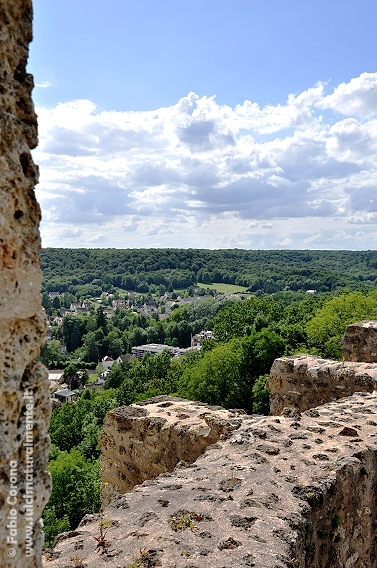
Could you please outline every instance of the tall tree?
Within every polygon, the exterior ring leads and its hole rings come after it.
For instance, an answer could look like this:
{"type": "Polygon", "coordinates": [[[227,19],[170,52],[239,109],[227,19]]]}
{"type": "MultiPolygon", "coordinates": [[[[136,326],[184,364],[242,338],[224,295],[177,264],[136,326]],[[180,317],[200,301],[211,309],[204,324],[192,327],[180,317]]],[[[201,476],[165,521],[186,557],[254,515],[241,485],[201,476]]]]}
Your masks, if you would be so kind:
{"type": "Polygon", "coordinates": [[[107,329],[107,318],[102,306],[101,306],[97,309],[96,316],[96,321],[97,329],[103,329],[104,333],[107,329]]]}

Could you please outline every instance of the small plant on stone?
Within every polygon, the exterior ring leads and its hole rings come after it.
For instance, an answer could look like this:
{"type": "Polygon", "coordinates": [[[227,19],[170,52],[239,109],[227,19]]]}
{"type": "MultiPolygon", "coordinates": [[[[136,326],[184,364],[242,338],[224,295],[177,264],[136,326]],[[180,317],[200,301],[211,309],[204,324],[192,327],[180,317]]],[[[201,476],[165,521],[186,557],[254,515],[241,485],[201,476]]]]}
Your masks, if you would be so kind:
{"type": "Polygon", "coordinates": [[[140,549],[140,552],[137,558],[132,562],[123,568],[148,568],[152,565],[150,561],[150,556],[149,552],[145,549],[140,549]]]}
{"type": "Polygon", "coordinates": [[[73,556],[70,556],[70,560],[72,563],[72,568],[83,568],[87,565],[83,564],[84,558],[77,555],[73,556]]]}
{"type": "Polygon", "coordinates": [[[231,492],[236,488],[240,487],[242,483],[241,479],[235,476],[233,468],[232,467],[231,473],[231,477],[228,478],[221,481],[220,480],[219,486],[220,490],[224,491],[225,492],[231,492]]]}
{"type": "Polygon", "coordinates": [[[116,521],[112,519],[101,519],[100,523],[99,524],[101,528],[101,525],[103,529],[107,529],[112,527],[118,524],[119,521],[116,521]]]}
{"type": "Polygon", "coordinates": [[[194,530],[197,528],[193,520],[192,515],[187,511],[183,510],[178,512],[174,515],[170,517],[169,523],[171,527],[175,532],[182,531],[189,528],[189,529],[194,530]]]}
{"type": "Polygon", "coordinates": [[[94,537],[94,538],[97,542],[96,548],[96,552],[102,551],[101,552],[103,553],[109,545],[110,544],[108,540],[106,538],[107,533],[105,532],[104,531],[104,527],[101,520],[99,524],[99,528],[100,532],[98,537],[94,537]]]}

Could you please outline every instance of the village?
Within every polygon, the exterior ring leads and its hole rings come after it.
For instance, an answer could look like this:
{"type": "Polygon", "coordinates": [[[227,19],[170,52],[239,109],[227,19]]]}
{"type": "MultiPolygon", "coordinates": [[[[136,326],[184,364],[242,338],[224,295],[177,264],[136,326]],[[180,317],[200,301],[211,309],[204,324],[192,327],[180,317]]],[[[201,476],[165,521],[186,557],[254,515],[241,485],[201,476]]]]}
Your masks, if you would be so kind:
{"type": "MultiPolygon", "coordinates": [[[[132,292],[111,294],[104,291],[100,297],[71,301],[68,308],[64,308],[65,295],[57,292],[48,292],[48,298],[51,306],[55,307],[48,314],[49,324],[47,335],[47,342],[56,341],[57,329],[63,324],[64,318],[71,318],[93,315],[99,308],[109,322],[117,314],[129,314],[146,319],[151,318],[152,322],[167,321],[176,309],[186,306],[201,305],[204,310],[206,305],[213,305],[214,302],[243,301],[252,295],[243,291],[236,293],[217,293],[214,289],[196,287],[190,291],[197,293],[189,295],[189,290],[168,292],[156,298],[132,292]]],[[[67,402],[73,402],[84,389],[97,390],[103,388],[108,374],[113,365],[119,365],[134,358],[142,360],[145,355],[154,356],[168,350],[172,358],[177,358],[181,357],[191,350],[200,350],[203,341],[215,338],[213,332],[209,329],[202,329],[190,334],[189,345],[183,347],[173,338],[172,344],[150,340],[143,342],[142,338],[129,348],[129,352],[122,352],[116,355],[105,352],[98,360],[95,369],[77,368],[73,371],[77,378],[73,383],[77,388],[72,387],[72,377],[67,383],[67,374],[64,368],[49,368],[49,392],[54,407],[67,402]]],[[[67,348],[63,339],[59,339],[61,352],[67,352],[67,348]]],[[[308,295],[316,294],[316,290],[307,290],[308,295]]]]}
{"type": "Polygon", "coordinates": [[[193,349],[200,349],[202,342],[206,339],[212,339],[213,335],[212,331],[203,331],[191,337],[191,346],[188,348],[179,348],[164,344],[155,344],[155,343],[138,346],[133,346],[131,353],[121,356],[114,360],[113,358],[107,355],[102,359],[97,367],[99,374],[96,382],[89,382],[82,387],[74,391],[69,389],[67,384],[64,381],[64,370],[48,370],[49,380],[49,393],[54,402],[58,401],[62,404],[66,402],[74,402],[77,394],[86,388],[93,389],[99,389],[103,388],[108,372],[114,364],[120,364],[124,361],[133,357],[141,359],[147,354],[153,356],[162,353],[165,349],[170,353],[172,357],[180,357],[193,349]]]}

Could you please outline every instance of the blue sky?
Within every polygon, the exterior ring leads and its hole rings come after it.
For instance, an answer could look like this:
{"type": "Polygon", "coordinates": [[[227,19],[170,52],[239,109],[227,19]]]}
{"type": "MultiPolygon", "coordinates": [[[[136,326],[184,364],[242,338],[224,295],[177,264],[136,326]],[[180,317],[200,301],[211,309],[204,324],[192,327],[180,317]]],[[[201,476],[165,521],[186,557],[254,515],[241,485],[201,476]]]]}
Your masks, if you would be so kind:
{"type": "Polygon", "coordinates": [[[374,0],[335,0],[304,2],[297,0],[194,0],[190,2],[163,0],[79,0],[34,0],[34,40],[30,47],[29,69],[35,79],[34,100],[39,118],[40,144],[33,157],[42,170],[37,193],[44,214],[41,229],[43,246],[90,247],[147,247],[363,249],[377,248],[377,97],[376,32],[377,5],[374,0]]]}

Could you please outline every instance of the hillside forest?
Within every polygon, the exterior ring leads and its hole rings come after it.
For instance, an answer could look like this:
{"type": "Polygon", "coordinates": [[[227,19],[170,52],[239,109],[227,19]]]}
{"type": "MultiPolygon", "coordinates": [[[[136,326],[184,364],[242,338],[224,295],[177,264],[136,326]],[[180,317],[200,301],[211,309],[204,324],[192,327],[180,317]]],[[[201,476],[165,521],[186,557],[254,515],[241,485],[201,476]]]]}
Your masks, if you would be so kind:
{"type": "Polygon", "coordinates": [[[249,413],[269,413],[268,394],[264,386],[272,363],[276,357],[304,352],[335,359],[341,359],[340,340],[348,324],[365,319],[377,319],[377,253],[345,251],[293,251],[121,250],[46,249],[41,251],[43,275],[43,303],[50,321],[50,338],[42,348],[40,358],[50,368],[62,368],[67,386],[77,392],[76,402],[55,406],[50,425],[51,449],[48,467],[53,481],[53,492],[44,512],[46,546],[51,546],[57,533],[76,528],[84,514],[98,512],[100,508],[100,473],[98,440],[105,414],[112,408],[161,394],[174,395],[231,408],[243,408],[249,413]],[[130,356],[132,347],[146,343],[162,343],[182,348],[190,347],[191,336],[203,330],[212,330],[213,338],[205,340],[200,349],[189,349],[180,357],[172,357],[168,350],[154,356],[147,354],[142,360],[130,356]],[[106,356],[121,359],[111,367],[101,390],[82,389],[93,375],[101,373],[101,360],[106,356]],[[76,301],[86,302],[89,307],[85,313],[69,313],[69,306],[76,301]],[[240,286],[240,293],[217,293],[219,285],[240,286]],[[143,306],[152,300],[156,308],[152,313],[144,313],[143,306]],[[116,300],[131,300],[126,307],[119,308],[116,300]]]}

